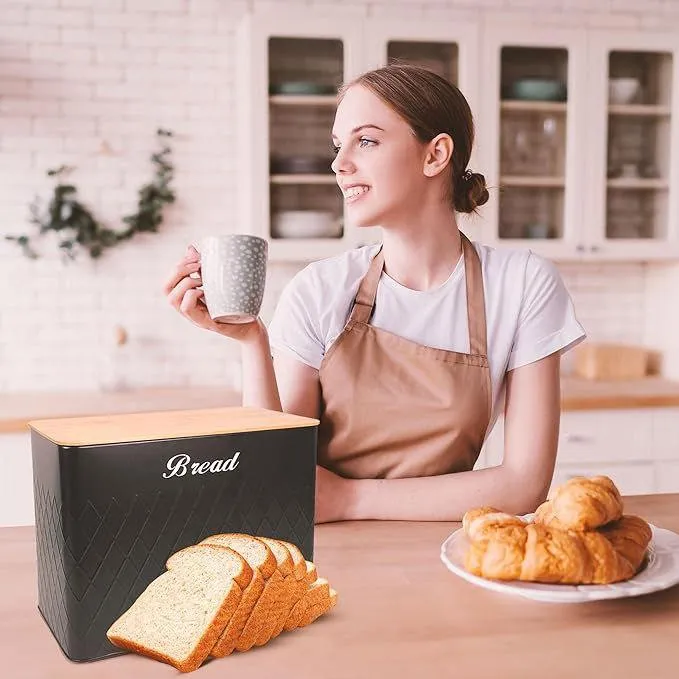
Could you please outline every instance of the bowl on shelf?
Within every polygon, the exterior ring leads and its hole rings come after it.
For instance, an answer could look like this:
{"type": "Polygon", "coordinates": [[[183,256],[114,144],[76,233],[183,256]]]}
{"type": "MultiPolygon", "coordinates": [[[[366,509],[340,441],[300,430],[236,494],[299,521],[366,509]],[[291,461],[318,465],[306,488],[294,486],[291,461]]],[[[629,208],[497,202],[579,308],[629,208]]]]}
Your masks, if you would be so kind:
{"type": "Polygon", "coordinates": [[[271,223],[271,237],[286,239],[313,238],[338,238],[342,237],[343,227],[342,218],[329,211],[313,210],[286,210],[272,214],[271,223]]]}
{"type": "Polygon", "coordinates": [[[328,95],[337,93],[337,88],[333,85],[327,85],[306,81],[284,81],[286,82],[275,83],[270,85],[269,90],[269,94],[304,95],[328,95]]]}
{"type": "Polygon", "coordinates": [[[632,102],[636,97],[640,89],[640,82],[637,78],[623,77],[614,77],[609,79],[609,102],[612,104],[627,104],[632,102]]]}
{"type": "Polygon", "coordinates": [[[538,78],[521,78],[512,83],[510,89],[510,94],[512,98],[520,100],[533,101],[565,101],[566,97],[566,87],[564,83],[556,79],[538,78]]]}
{"type": "Polygon", "coordinates": [[[329,157],[319,156],[272,156],[270,160],[270,170],[272,174],[325,174],[332,173],[331,166],[333,159],[329,157]]]}

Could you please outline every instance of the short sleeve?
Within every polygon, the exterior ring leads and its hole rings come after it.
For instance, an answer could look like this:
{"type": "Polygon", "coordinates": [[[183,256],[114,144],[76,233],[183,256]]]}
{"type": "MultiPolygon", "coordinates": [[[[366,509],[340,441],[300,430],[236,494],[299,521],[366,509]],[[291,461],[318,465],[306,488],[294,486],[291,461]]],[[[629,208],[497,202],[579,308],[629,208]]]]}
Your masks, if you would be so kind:
{"type": "Polygon", "coordinates": [[[318,370],[324,355],[325,347],[319,330],[318,295],[319,286],[315,285],[309,269],[304,269],[293,277],[283,291],[268,327],[269,340],[272,348],[287,352],[302,362],[318,370]]]}
{"type": "Polygon", "coordinates": [[[576,317],[572,300],[555,265],[546,259],[530,253],[525,270],[524,292],[512,349],[509,357],[507,370],[511,370],[541,359],[555,352],[565,353],[586,338],[586,334],[576,317]]]}

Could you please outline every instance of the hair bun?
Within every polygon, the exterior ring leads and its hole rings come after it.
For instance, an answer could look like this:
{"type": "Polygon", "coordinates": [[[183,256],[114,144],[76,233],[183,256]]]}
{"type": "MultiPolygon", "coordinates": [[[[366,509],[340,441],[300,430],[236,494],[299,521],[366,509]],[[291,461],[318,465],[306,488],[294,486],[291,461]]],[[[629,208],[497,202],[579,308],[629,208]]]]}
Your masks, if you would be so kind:
{"type": "Polygon", "coordinates": [[[488,201],[489,196],[484,175],[473,172],[468,169],[458,177],[454,187],[454,207],[457,212],[466,213],[470,213],[475,212],[478,207],[483,205],[488,201]]]}

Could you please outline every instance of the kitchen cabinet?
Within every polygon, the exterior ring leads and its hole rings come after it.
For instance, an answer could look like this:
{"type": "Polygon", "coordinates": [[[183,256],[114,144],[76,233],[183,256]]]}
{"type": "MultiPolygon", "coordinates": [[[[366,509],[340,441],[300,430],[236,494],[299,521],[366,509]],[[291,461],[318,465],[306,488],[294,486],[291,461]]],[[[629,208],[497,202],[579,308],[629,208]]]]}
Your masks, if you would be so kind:
{"type": "Polygon", "coordinates": [[[476,147],[469,166],[485,174],[492,194],[479,219],[461,216],[461,227],[475,238],[498,246],[527,247],[551,259],[584,261],[669,259],[679,257],[679,43],[673,34],[649,31],[560,29],[510,22],[442,21],[398,21],[316,16],[312,8],[303,17],[289,13],[248,16],[239,33],[238,105],[239,113],[241,223],[245,229],[269,239],[271,259],[310,261],[380,239],[379,228],[355,229],[345,218],[342,198],[331,170],[330,135],[338,85],[371,68],[396,60],[422,64],[458,85],[469,101],[477,123],[476,147]]]}
{"type": "MultiPolygon", "coordinates": [[[[679,408],[641,408],[633,409],[562,412],[556,465],[552,488],[575,476],[608,475],[615,481],[623,494],[637,494],[679,492],[679,408]]],[[[501,463],[503,454],[503,418],[499,419],[488,438],[476,468],[496,466],[501,463]]]]}
{"type": "Polygon", "coordinates": [[[503,24],[486,26],[482,36],[483,71],[486,75],[479,138],[485,140],[483,160],[489,185],[501,188],[492,194],[485,216],[487,241],[497,244],[529,248],[551,259],[584,261],[669,259],[679,257],[679,94],[678,41],[673,34],[613,30],[551,29],[545,32],[541,27],[503,24]]]}

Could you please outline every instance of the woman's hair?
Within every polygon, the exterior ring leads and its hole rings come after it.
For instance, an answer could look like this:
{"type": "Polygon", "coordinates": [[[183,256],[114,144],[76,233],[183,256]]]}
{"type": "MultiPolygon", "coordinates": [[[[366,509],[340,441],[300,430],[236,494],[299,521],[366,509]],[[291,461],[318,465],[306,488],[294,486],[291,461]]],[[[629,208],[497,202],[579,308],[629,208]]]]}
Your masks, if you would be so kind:
{"type": "Polygon", "coordinates": [[[464,96],[457,87],[438,75],[424,68],[408,64],[392,63],[384,67],[364,73],[341,87],[339,94],[340,100],[349,87],[362,84],[391,107],[409,124],[417,137],[422,143],[427,143],[440,133],[447,133],[452,138],[454,146],[451,161],[451,176],[450,197],[453,208],[458,212],[471,213],[488,201],[489,197],[484,175],[467,170],[474,139],[474,124],[471,110],[464,96]]]}

